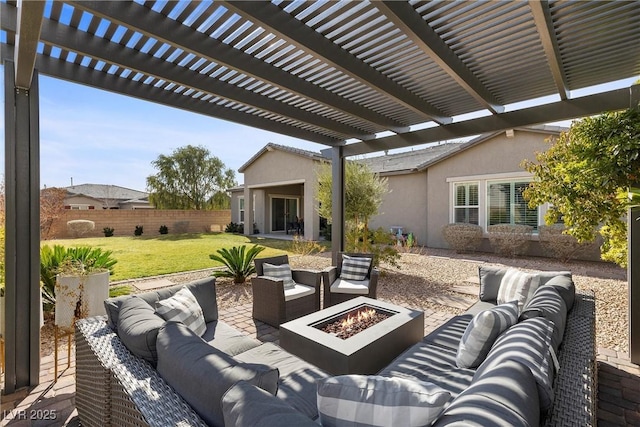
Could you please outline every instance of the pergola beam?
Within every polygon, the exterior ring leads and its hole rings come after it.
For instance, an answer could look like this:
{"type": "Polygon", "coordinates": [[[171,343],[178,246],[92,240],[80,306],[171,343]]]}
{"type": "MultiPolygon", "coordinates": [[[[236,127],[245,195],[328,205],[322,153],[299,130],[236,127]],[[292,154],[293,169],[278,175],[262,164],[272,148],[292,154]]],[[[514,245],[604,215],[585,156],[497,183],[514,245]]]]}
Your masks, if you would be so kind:
{"type": "Polygon", "coordinates": [[[45,1],[35,0],[20,0],[17,9],[17,16],[15,48],[14,52],[15,86],[24,89],[29,89],[32,80],[38,43],[40,38],[40,32],[45,4],[45,1]]]}
{"type": "Polygon", "coordinates": [[[485,108],[494,113],[503,113],[504,108],[497,99],[450,48],[441,38],[422,18],[409,3],[402,1],[377,1],[373,5],[379,10],[404,33],[427,55],[485,108]]]}
{"type": "Polygon", "coordinates": [[[506,113],[478,118],[432,128],[420,130],[404,134],[381,138],[372,141],[349,144],[344,147],[343,152],[345,156],[361,155],[366,153],[410,147],[417,145],[460,138],[512,128],[541,124],[556,121],[568,120],[601,113],[605,111],[614,111],[628,108],[629,102],[629,89],[619,89],[611,91],[587,96],[518,110],[506,113]]]}
{"type": "Polygon", "coordinates": [[[217,96],[287,118],[338,133],[347,138],[356,130],[352,127],[340,124],[332,120],[292,106],[271,98],[259,95],[231,84],[202,75],[193,76],[189,70],[172,63],[141,52],[134,52],[123,46],[49,20],[44,20],[42,27],[41,41],[93,58],[163,80],[217,96]]]}
{"type": "MultiPolygon", "coordinates": [[[[75,7],[129,28],[133,28],[145,35],[179,48],[215,63],[220,64],[267,83],[366,122],[381,130],[390,130],[396,132],[406,132],[409,128],[401,123],[333,93],[323,88],[256,58],[165,16],[136,3],[93,1],[71,2],[75,7]]],[[[368,135],[362,134],[359,139],[371,139],[368,135]]]]}
{"type": "Polygon", "coordinates": [[[247,18],[288,42],[309,52],[318,58],[366,86],[374,88],[397,103],[421,115],[427,120],[432,120],[440,124],[451,123],[451,118],[441,111],[418,96],[339,47],[323,36],[288,14],[279,7],[269,2],[257,1],[221,1],[227,8],[247,18]]]}
{"type": "Polygon", "coordinates": [[[529,0],[529,4],[540,39],[542,43],[551,72],[559,94],[562,100],[569,99],[569,93],[567,79],[563,67],[559,48],[547,0],[529,0]]]}

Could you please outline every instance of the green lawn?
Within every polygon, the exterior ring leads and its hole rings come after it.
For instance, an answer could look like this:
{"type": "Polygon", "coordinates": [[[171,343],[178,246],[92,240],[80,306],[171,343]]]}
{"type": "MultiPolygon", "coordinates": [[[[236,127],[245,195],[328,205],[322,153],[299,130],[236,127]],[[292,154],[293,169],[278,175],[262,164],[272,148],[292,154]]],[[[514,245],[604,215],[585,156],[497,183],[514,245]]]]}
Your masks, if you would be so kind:
{"type": "Polygon", "coordinates": [[[208,268],[222,265],[209,259],[209,254],[215,253],[218,248],[257,244],[266,248],[258,257],[263,257],[290,253],[291,241],[247,237],[242,235],[223,233],[201,234],[166,235],[149,237],[142,236],[136,237],[105,237],[43,241],[41,245],[86,246],[96,247],[112,251],[114,256],[118,261],[114,268],[114,274],[110,277],[111,281],[145,277],[208,268]]]}

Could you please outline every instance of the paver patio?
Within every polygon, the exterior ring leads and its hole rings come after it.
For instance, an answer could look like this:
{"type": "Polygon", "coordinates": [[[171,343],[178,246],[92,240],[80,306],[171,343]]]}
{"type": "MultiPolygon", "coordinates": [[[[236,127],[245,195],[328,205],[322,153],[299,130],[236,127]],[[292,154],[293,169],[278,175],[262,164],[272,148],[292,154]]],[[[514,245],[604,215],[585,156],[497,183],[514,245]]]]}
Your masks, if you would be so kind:
{"type": "MultiPolygon", "coordinates": [[[[52,355],[42,358],[40,384],[29,392],[22,390],[7,396],[2,396],[2,419],[0,426],[15,426],[19,427],[38,426],[81,426],[75,408],[75,363],[73,350],[70,365],[67,369],[66,351],[60,353],[58,381],[54,383],[54,364],[52,355]]],[[[640,426],[640,366],[631,363],[627,354],[607,349],[598,349],[598,410],[597,415],[599,427],[616,426],[640,426]]],[[[264,342],[279,342],[279,330],[259,321],[254,321],[251,316],[252,308],[251,304],[247,304],[220,311],[219,319],[264,342]]],[[[425,334],[429,333],[451,317],[448,313],[426,310],[425,315],[425,334]]]]}

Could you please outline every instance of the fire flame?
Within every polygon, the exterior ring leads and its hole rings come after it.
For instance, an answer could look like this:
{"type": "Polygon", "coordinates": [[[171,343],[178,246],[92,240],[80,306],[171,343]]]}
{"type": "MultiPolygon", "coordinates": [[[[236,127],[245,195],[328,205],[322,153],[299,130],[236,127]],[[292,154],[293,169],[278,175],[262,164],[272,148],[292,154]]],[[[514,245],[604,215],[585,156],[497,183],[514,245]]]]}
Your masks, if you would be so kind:
{"type": "Polygon", "coordinates": [[[363,321],[368,319],[374,316],[376,312],[375,309],[364,309],[358,311],[357,314],[349,314],[346,319],[342,319],[341,328],[343,329],[347,329],[351,327],[354,323],[363,321]]]}

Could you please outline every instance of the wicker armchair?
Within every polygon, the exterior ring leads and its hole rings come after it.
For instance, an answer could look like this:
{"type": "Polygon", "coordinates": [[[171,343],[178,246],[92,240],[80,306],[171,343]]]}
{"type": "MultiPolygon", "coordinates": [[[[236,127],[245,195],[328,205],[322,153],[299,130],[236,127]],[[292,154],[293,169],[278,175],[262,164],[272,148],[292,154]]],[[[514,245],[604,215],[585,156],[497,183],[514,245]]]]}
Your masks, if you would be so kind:
{"type": "Polygon", "coordinates": [[[267,263],[275,265],[289,264],[287,255],[274,257],[254,259],[257,276],[251,279],[253,294],[253,318],[259,320],[276,327],[285,322],[320,310],[321,273],[309,270],[292,270],[292,276],[296,284],[293,290],[285,290],[283,280],[277,280],[263,275],[263,264],[267,263]],[[299,296],[301,289],[303,294],[309,293],[312,288],[314,292],[307,295],[299,296]]]}
{"type": "Polygon", "coordinates": [[[340,252],[338,258],[338,265],[326,269],[322,272],[324,293],[324,306],[325,308],[348,300],[360,296],[364,296],[375,299],[377,294],[377,284],[379,275],[379,271],[373,265],[373,254],[363,253],[346,253],[340,252]],[[346,282],[340,279],[342,269],[343,255],[354,257],[370,258],[371,262],[364,283],[360,284],[352,281],[346,282]]]}

